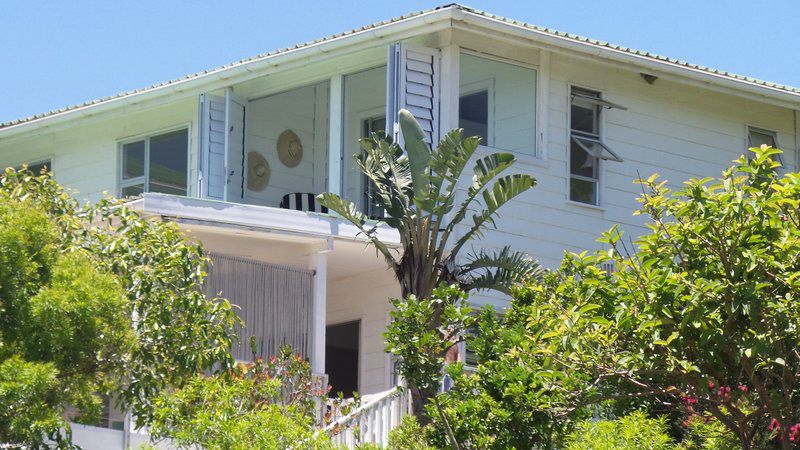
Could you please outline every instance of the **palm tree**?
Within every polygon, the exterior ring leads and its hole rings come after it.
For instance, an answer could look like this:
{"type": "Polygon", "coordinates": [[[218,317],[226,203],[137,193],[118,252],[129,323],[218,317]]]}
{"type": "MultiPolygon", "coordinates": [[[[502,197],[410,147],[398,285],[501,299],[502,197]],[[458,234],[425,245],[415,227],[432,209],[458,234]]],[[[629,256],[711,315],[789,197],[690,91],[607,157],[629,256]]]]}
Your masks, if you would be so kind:
{"type": "MultiPolygon", "coordinates": [[[[425,142],[423,130],[409,111],[400,110],[399,119],[405,143],[405,150],[383,133],[376,133],[360,142],[365,152],[356,156],[359,168],[374,184],[373,201],[382,206],[385,215],[377,222],[368,222],[367,217],[356,205],[331,192],[317,196],[320,203],[355,225],[393,270],[401,288],[402,299],[412,294],[419,298],[429,298],[433,290],[442,283],[457,284],[466,292],[474,290],[494,290],[507,293],[515,283],[540,274],[540,265],[524,253],[513,251],[507,246],[495,252],[483,250],[472,252],[462,261],[459,256],[466,244],[482,237],[484,232],[495,225],[494,221],[501,207],[535,185],[535,178],[524,174],[502,175],[516,161],[512,153],[496,153],[477,159],[474,166],[471,185],[465,186],[462,174],[478,147],[480,137],[462,138],[462,129],[456,129],[446,134],[433,152],[425,142]],[[402,252],[394,252],[377,237],[377,226],[382,222],[397,230],[400,236],[402,252]],[[465,223],[465,231],[458,226],[472,213],[471,220],[465,223]]],[[[437,314],[430,318],[431,329],[439,326],[437,314]]]]}

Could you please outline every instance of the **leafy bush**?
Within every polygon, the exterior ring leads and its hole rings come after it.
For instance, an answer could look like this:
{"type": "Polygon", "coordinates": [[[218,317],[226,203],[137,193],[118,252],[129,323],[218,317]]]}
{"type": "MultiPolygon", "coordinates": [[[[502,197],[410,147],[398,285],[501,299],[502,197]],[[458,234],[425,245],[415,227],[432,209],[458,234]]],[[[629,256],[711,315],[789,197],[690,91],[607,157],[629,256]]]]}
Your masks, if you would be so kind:
{"type": "Polygon", "coordinates": [[[139,424],[147,424],[152,414],[152,398],[183,383],[198,372],[229,368],[233,362],[230,352],[236,316],[226,300],[205,298],[201,289],[208,261],[201,246],[189,243],[175,224],[147,220],[110,197],[94,205],[81,205],[47,175],[33,176],[28,172],[8,169],[0,175],[0,362],[2,369],[0,400],[0,441],[38,448],[48,438],[69,447],[69,436],[57,430],[65,425],[63,417],[69,406],[74,421],[93,422],[101,412],[100,393],[115,393],[139,424]]]}
{"type": "Polygon", "coordinates": [[[79,249],[61,252],[58,228],[52,219],[28,198],[15,198],[0,190],[0,441],[33,448],[43,447],[48,439],[64,447],[69,447],[69,436],[59,430],[66,426],[64,415],[69,406],[75,411],[73,420],[95,421],[101,412],[100,392],[107,392],[121,374],[124,355],[130,352],[133,336],[130,321],[130,308],[119,280],[103,269],[86,251],[79,249]]]}
{"type": "Polygon", "coordinates": [[[432,450],[433,447],[428,446],[425,440],[425,432],[415,417],[410,415],[403,417],[401,424],[390,431],[388,442],[388,450],[432,450]]]}
{"type": "MultiPolygon", "coordinates": [[[[741,448],[739,441],[736,436],[732,434],[730,430],[717,420],[692,417],[686,421],[687,431],[680,448],[682,450],[737,450],[741,448]]],[[[766,442],[762,442],[755,448],[770,448],[766,442]]]]}
{"type": "Polygon", "coordinates": [[[173,443],[185,448],[195,446],[208,449],[244,449],[327,448],[330,444],[325,433],[318,433],[317,401],[324,401],[327,389],[315,384],[309,364],[297,355],[293,355],[285,348],[279,358],[273,357],[266,363],[259,359],[255,363],[239,364],[227,373],[215,376],[195,376],[182,388],[171,394],[163,395],[156,400],[154,418],[151,434],[155,439],[171,438],[173,443]]]}
{"type": "Polygon", "coordinates": [[[578,423],[575,429],[567,437],[565,450],[667,450],[676,448],[673,440],[667,433],[666,421],[662,418],[649,418],[644,412],[638,411],[616,420],[594,421],[587,420],[578,423]]]}

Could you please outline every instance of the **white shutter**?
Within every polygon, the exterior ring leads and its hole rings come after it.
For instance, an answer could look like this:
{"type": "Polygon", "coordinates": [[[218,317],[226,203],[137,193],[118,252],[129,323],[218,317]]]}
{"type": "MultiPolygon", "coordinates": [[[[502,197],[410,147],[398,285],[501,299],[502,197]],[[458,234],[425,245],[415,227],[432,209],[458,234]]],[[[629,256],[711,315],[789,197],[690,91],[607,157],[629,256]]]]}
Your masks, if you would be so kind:
{"type": "Polygon", "coordinates": [[[404,44],[395,44],[390,47],[388,63],[389,76],[387,78],[387,117],[393,126],[393,131],[396,141],[400,137],[397,114],[400,109],[408,109],[418,121],[426,134],[426,142],[433,146],[438,141],[439,135],[438,125],[439,121],[439,51],[435,49],[411,46],[404,44]]]}
{"type": "Polygon", "coordinates": [[[224,129],[228,131],[225,134],[226,175],[225,199],[229,201],[240,201],[243,197],[243,176],[245,162],[244,158],[245,120],[245,102],[234,95],[230,88],[225,92],[225,122],[224,129]]]}
{"type": "Polygon", "coordinates": [[[202,94],[200,98],[200,122],[201,188],[200,197],[221,200],[225,200],[225,188],[227,180],[226,171],[227,158],[225,145],[226,141],[226,103],[224,97],[202,94]]]}

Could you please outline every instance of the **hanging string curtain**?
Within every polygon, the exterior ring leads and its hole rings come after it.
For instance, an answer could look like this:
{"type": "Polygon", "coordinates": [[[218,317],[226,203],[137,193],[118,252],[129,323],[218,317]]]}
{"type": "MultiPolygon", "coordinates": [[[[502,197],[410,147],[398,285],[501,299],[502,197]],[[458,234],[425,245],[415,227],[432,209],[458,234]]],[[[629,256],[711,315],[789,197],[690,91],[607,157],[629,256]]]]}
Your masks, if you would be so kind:
{"type": "Polygon", "coordinates": [[[214,253],[210,255],[212,262],[205,285],[205,294],[209,297],[223,297],[238,307],[237,314],[245,323],[236,330],[240,344],[233,349],[233,355],[237,360],[248,361],[252,359],[251,336],[255,338],[257,356],[266,357],[277,354],[282,345],[289,344],[295,352],[307,357],[310,350],[313,292],[313,271],[266,263],[244,258],[214,253]]]}

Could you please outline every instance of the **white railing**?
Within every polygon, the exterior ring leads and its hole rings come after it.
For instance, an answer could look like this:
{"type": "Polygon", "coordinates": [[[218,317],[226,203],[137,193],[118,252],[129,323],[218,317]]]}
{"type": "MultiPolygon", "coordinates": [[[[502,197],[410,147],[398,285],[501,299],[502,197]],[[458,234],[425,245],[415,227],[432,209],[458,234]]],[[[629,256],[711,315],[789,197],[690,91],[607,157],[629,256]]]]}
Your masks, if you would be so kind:
{"type": "Polygon", "coordinates": [[[334,421],[327,426],[324,431],[330,436],[334,444],[346,446],[348,448],[354,448],[358,445],[369,443],[379,444],[385,447],[388,443],[389,432],[401,423],[403,417],[411,412],[410,396],[407,389],[394,388],[372,396],[362,405],[349,414],[334,421]]]}

